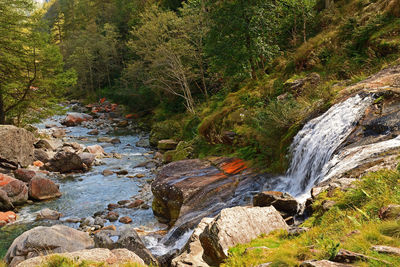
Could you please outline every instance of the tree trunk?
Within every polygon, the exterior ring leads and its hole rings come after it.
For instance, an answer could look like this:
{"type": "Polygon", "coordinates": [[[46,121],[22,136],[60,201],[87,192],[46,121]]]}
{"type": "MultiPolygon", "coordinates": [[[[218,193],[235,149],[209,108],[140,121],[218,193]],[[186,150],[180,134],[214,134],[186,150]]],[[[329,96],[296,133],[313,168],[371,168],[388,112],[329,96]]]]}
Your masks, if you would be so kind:
{"type": "Polygon", "coordinates": [[[305,6],[306,4],[304,0],[303,1],[303,33],[304,43],[308,42],[307,41],[306,30],[306,22],[307,24],[306,15],[306,6],[305,6]]]}
{"type": "Polygon", "coordinates": [[[0,125],[4,125],[5,123],[5,109],[4,104],[3,93],[0,88],[0,125]]]}

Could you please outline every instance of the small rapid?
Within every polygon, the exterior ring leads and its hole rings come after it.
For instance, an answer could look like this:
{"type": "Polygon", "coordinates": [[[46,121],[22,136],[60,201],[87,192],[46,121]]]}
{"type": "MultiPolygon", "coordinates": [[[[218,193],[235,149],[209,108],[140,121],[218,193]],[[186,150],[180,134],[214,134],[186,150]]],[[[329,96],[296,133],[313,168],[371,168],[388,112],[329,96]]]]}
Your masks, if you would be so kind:
{"type": "Polygon", "coordinates": [[[300,202],[304,202],[310,195],[310,191],[314,185],[322,181],[331,169],[326,166],[332,158],[334,154],[344,141],[352,132],[364,113],[368,106],[372,103],[374,98],[370,95],[365,96],[357,95],[333,106],[326,112],[322,115],[309,121],[295,137],[290,149],[290,153],[292,156],[290,166],[285,176],[278,177],[267,183],[264,189],[286,192],[297,198],[300,202]]]}

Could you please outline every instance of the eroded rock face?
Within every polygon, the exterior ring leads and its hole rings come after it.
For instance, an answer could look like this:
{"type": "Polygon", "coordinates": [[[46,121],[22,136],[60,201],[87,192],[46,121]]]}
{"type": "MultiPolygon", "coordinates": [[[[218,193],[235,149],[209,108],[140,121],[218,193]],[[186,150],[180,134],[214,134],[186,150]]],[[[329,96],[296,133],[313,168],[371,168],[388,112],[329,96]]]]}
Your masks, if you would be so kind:
{"type": "Polygon", "coordinates": [[[293,197],[288,194],[280,192],[274,191],[266,191],[258,194],[253,198],[253,205],[256,206],[262,207],[273,206],[279,211],[285,213],[289,215],[294,215],[297,213],[298,207],[298,202],[293,197]]]}
{"type": "Polygon", "coordinates": [[[66,173],[76,171],[80,171],[84,170],[84,165],[81,158],[76,154],[71,152],[59,151],[45,166],[47,170],[55,172],[66,173]]]}
{"type": "Polygon", "coordinates": [[[44,227],[40,226],[30,230],[17,237],[9,248],[5,257],[5,261],[12,267],[27,259],[42,255],[46,255],[54,253],[61,253],[78,251],[80,250],[93,248],[94,244],[93,240],[89,236],[88,234],[63,225],[57,225],[50,227],[44,227]]]}
{"type": "MultiPolygon", "coordinates": [[[[110,265],[117,265],[129,263],[136,263],[144,266],[143,260],[134,253],[126,249],[116,249],[111,251],[107,249],[96,248],[98,249],[83,250],[67,253],[59,253],[51,255],[56,255],[74,260],[77,265],[81,264],[83,261],[96,262],[103,262],[110,265]]],[[[51,256],[40,256],[26,260],[18,264],[17,267],[26,267],[39,266],[44,264],[48,261],[51,256]]]]}
{"type": "Polygon", "coordinates": [[[261,234],[267,234],[277,229],[288,230],[287,224],[277,210],[273,207],[233,207],[235,208],[223,209],[221,212],[212,222],[208,224],[200,235],[200,241],[204,250],[204,254],[203,258],[208,264],[213,266],[221,264],[228,255],[228,249],[238,244],[247,243],[261,234]]]}
{"type": "Polygon", "coordinates": [[[3,174],[0,174],[0,190],[4,191],[7,195],[10,202],[14,205],[20,205],[25,203],[28,199],[28,188],[24,182],[3,174]]]}
{"type": "Polygon", "coordinates": [[[152,184],[152,190],[154,197],[152,208],[155,215],[160,222],[167,223],[172,226],[179,220],[178,223],[193,221],[193,224],[187,226],[193,227],[200,222],[203,217],[211,217],[215,215],[222,209],[234,204],[229,201],[235,196],[247,192],[260,190],[264,179],[248,170],[245,163],[241,159],[227,158],[219,158],[212,162],[196,159],[179,161],[171,163],[163,167],[152,184]]]}
{"type": "Polygon", "coordinates": [[[24,167],[29,165],[33,162],[34,158],[34,148],[35,138],[33,134],[24,129],[9,125],[0,125],[0,134],[1,138],[0,145],[0,167],[11,169],[16,169],[20,166],[24,167]]]}
{"type": "Polygon", "coordinates": [[[63,194],[59,191],[59,186],[55,184],[52,180],[46,178],[36,177],[29,182],[29,196],[31,199],[38,200],[45,200],[59,197],[63,194]]]}

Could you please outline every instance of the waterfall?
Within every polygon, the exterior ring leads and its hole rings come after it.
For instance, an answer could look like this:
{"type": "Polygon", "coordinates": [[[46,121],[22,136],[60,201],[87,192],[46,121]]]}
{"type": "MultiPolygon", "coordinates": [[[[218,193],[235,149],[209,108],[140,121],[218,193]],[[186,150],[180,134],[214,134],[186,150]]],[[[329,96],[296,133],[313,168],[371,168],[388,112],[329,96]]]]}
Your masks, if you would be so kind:
{"type": "Polygon", "coordinates": [[[278,177],[266,185],[264,189],[286,192],[297,198],[301,202],[306,200],[312,187],[323,179],[329,169],[324,167],[331,159],[336,150],[351,133],[363,115],[368,106],[372,103],[374,97],[357,95],[333,106],[326,112],[322,115],[308,122],[303,128],[295,137],[290,149],[292,157],[290,166],[285,176],[278,177]]]}

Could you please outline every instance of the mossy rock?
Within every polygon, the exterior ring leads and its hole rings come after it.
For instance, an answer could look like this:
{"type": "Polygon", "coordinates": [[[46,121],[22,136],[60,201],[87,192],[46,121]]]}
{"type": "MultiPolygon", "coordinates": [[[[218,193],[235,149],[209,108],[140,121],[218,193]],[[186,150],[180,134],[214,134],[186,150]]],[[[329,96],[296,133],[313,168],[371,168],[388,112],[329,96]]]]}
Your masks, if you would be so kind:
{"type": "Polygon", "coordinates": [[[176,149],[178,142],[175,141],[171,139],[166,139],[168,140],[161,140],[158,142],[158,146],[157,146],[159,150],[165,150],[163,151],[172,150],[176,149]]]}
{"type": "Polygon", "coordinates": [[[164,153],[163,160],[166,164],[167,163],[175,161],[184,160],[190,158],[193,152],[193,148],[192,148],[190,143],[184,141],[180,141],[175,150],[171,150],[164,153]]]}
{"type": "Polygon", "coordinates": [[[158,143],[160,140],[169,139],[176,139],[174,138],[180,139],[182,130],[182,126],[178,121],[174,121],[168,120],[169,121],[165,121],[154,124],[150,133],[149,142],[150,140],[150,145],[154,147],[157,147],[158,143]]]}

